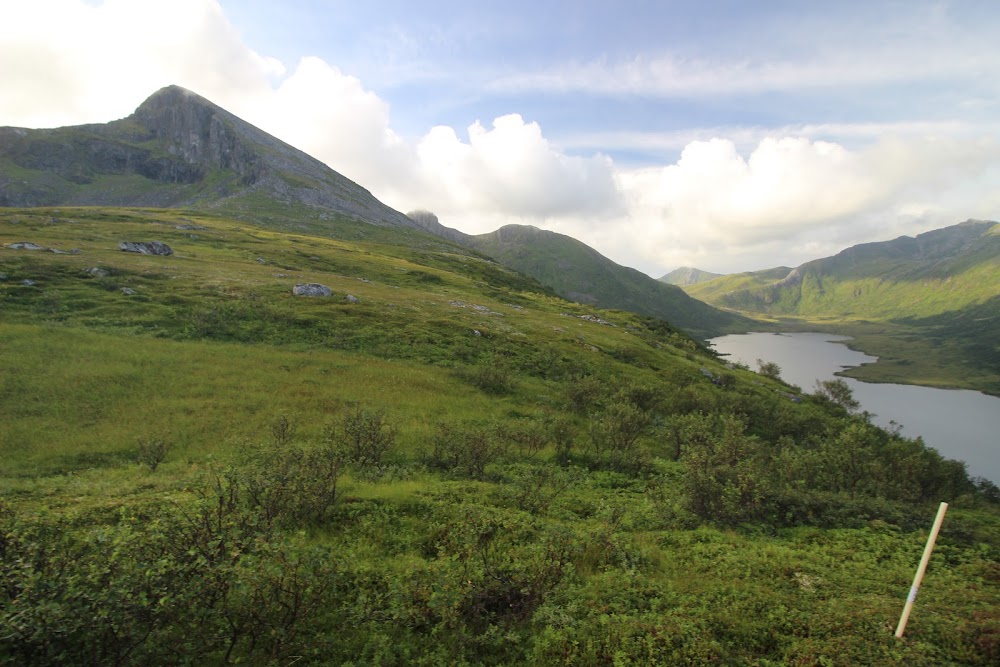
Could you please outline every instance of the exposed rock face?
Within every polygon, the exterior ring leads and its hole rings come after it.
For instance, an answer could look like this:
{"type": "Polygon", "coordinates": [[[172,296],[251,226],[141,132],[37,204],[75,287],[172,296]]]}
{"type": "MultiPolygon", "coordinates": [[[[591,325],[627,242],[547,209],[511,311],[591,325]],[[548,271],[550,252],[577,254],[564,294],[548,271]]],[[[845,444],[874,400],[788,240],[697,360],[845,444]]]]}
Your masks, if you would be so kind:
{"type": "Polygon", "coordinates": [[[298,284],[294,286],[292,291],[295,296],[309,296],[328,297],[332,295],[332,290],[328,287],[324,285],[315,283],[309,283],[305,284],[298,284]]]}
{"type": "Polygon", "coordinates": [[[49,129],[0,127],[0,206],[98,205],[220,208],[239,213],[245,211],[257,220],[260,198],[269,198],[277,207],[288,206],[299,212],[302,206],[316,209],[321,221],[342,215],[373,224],[420,229],[418,224],[375,199],[367,190],[308,155],[284,143],[198,95],[177,86],[168,86],[153,94],[128,118],[108,123],[49,129]]]}
{"type": "Polygon", "coordinates": [[[447,227],[441,224],[438,218],[434,213],[424,210],[415,210],[407,213],[406,216],[416,223],[421,228],[431,233],[463,245],[471,245],[472,237],[456,229],[447,227]]]}
{"type": "Polygon", "coordinates": [[[167,256],[173,254],[173,250],[166,244],[158,241],[142,242],[124,242],[119,242],[119,248],[121,251],[132,252],[149,255],[167,256]]]}

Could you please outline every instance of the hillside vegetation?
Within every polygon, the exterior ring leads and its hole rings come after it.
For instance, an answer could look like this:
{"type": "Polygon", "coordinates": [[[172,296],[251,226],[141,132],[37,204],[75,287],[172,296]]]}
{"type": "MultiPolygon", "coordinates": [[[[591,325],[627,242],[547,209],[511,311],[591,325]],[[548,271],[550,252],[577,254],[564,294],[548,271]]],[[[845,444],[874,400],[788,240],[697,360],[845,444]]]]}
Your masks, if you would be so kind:
{"type": "Polygon", "coordinates": [[[877,429],[835,392],[812,394],[719,360],[703,345],[662,320],[567,302],[536,282],[474,252],[418,231],[336,218],[325,236],[277,231],[218,214],[162,209],[0,208],[0,624],[0,664],[646,665],[651,664],[989,665],[1000,659],[1000,514],[998,489],[916,441],[877,429]],[[953,503],[904,640],[891,636],[937,503],[953,503]],[[118,243],[155,241],[171,246],[169,257],[122,252],[118,243]],[[294,296],[295,284],[328,285],[329,297],[294,296]]]}
{"type": "Polygon", "coordinates": [[[969,220],[958,225],[892,241],[857,245],[829,258],[812,261],[790,271],[783,268],[727,276],[683,288],[692,296],[724,308],[732,309],[783,328],[814,329],[856,336],[855,346],[881,358],[877,364],[849,371],[850,375],[863,379],[973,388],[1000,395],[1000,340],[995,333],[1000,325],[1000,223],[969,220]]]}
{"type": "Polygon", "coordinates": [[[634,269],[618,265],[583,243],[567,236],[529,226],[508,225],[494,232],[468,238],[467,244],[513,269],[533,277],[567,299],[604,308],[620,309],[666,320],[696,336],[709,337],[732,331],[745,330],[749,322],[741,316],[714,308],[685,294],[679,287],[658,281],[634,269]]]}

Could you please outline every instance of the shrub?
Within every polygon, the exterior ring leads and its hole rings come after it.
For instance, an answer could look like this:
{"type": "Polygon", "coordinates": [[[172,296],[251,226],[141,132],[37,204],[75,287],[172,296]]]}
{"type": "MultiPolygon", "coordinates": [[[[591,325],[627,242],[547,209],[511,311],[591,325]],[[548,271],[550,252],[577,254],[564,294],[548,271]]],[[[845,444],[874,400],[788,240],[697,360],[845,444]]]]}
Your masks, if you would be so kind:
{"type": "Polygon", "coordinates": [[[781,367],[775,362],[765,361],[761,359],[757,359],[756,362],[758,366],[758,373],[766,377],[776,380],[780,380],[781,367]]]}
{"type": "Polygon", "coordinates": [[[468,378],[471,383],[485,392],[499,395],[512,393],[517,387],[516,377],[507,359],[500,355],[491,354],[469,370],[468,378]]]}
{"type": "Polygon", "coordinates": [[[433,446],[429,462],[431,466],[465,475],[478,480],[485,479],[487,466],[502,461],[508,454],[505,440],[497,437],[494,429],[480,425],[469,424],[457,425],[442,422],[438,424],[432,440],[433,446]]]}
{"type": "Polygon", "coordinates": [[[164,437],[145,437],[139,439],[137,443],[137,459],[140,464],[148,466],[152,472],[155,472],[160,463],[164,461],[170,449],[170,445],[164,437]]]}
{"type": "Polygon", "coordinates": [[[343,416],[336,422],[327,426],[324,431],[324,442],[340,453],[343,460],[361,469],[380,473],[384,470],[385,458],[395,445],[397,431],[395,426],[389,421],[385,412],[381,410],[371,410],[361,407],[357,407],[343,416]]]}
{"type": "Polygon", "coordinates": [[[640,437],[647,432],[653,421],[652,414],[627,401],[616,400],[595,416],[591,424],[590,441],[595,464],[599,466],[606,464],[615,470],[636,472],[644,460],[644,453],[639,442],[640,437]]]}
{"type": "Polygon", "coordinates": [[[817,379],[816,386],[816,395],[826,399],[833,403],[842,407],[852,414],[860,408],[860,402],[853,398],[853,393],[846,381],[839,379],[821,381],[817,379]]]}

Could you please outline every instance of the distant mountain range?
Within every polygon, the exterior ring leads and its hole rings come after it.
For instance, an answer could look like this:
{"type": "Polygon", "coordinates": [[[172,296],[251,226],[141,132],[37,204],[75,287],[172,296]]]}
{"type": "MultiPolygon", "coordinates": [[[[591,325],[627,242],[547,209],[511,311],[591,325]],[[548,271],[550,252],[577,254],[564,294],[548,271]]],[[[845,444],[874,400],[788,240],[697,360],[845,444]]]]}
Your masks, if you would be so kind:
{"type": "Polygon", "coordinates": [[[808,262],[793,269],[780,267],[763,271],[735,274],[687,286],[686,291],[695,297],[720,306],[759,314],[884,319],[930,317],[980,304],[986,304],[1000,296],[1000,224],[990,221],[971,220],[911,237],[903,236],[891,241],[861,244],[846,249],[834,256],[808,262]]]}
{"type": "Polygon", "coordinates": [[[681,267],[670,272],[659,278],[660,281],[671,285],[684,286],[695,284],[721,277],[725,274],[714,273],[691,267],[681,267]]]}
{"type": "Polygon", "coordinates": [[[200,96],[174,85],[154,93],[129,117],[108,123],[50,129],[0,128],[0,207],[70,206],[110,206],[180,208],[211,211],[272,228],[340,238],[377,238],[410,247],[450,247],[467,255],[472,250],[539,281],[565,298],[601,307],[620,309],[660,318],[702,337],[743,326],[745,319],[692,299],[678,288],[660,283],[637,271],[616,264],[593,249],[569,237],[528,227],[508,226],[491,234],[473,236],[442,226],[431,212],[413,212],[409,217],[377,200],[370,192],[310,156],[273,137],[200,96]]]}

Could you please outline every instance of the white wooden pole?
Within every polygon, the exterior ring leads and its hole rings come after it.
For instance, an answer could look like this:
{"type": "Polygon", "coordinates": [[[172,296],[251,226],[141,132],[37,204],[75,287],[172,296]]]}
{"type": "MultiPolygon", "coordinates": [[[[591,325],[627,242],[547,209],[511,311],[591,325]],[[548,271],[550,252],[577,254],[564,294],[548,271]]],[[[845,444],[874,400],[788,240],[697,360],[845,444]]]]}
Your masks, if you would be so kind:
{"type": "Polygon", "coordinates": [[[915,602],[918,590],[925,572],[946,512],[948,507],[947,503],[941,502],[918,568],[916,573],[895,633],[896,638],[902,638],[910,614],[915,602]]]}

